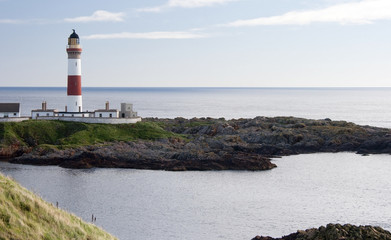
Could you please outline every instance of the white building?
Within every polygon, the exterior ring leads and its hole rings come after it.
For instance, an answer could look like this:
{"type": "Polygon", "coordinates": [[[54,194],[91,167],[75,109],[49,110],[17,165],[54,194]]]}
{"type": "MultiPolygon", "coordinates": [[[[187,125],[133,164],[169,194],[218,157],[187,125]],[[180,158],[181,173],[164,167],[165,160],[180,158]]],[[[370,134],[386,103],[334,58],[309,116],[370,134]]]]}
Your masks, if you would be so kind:
{"type": "Polygon", "coordinates": [[[62,117],[81,117],[83,118],[94,117],[94,112],[87,112],[89,111],[83,112],[70,112],[64,111],[66,112],[59,112],[58,111],[57,116],[62,117]]]}
{"type": "Polygon", "coordinates": [[[118,118],[119,116],[119,111],[116,109],[110,109],[109,106],[109,102],[106,102],[105,109],[101,109],[97,110],[94,111],[94,117],[97,118],[118,118]]]}
{"type": "Polygon", "coordinates": [[[0,103],[0,118],[19,118],[20,116],[20,103],[0,103]]]}
{"type": "Polygon", "coordinates": [[[45,102],[42,103],[42,108],[40,109],[32,110],[31,113],[31,118],[33,119],[37,119],[41,117],[53,117],[58,115],[58,111],[55,109],[47,109],[47,103],[45,102]]]}
{"type": "Polygon", "coordinates": [[[133,111],[133,104],[129,103],[121,103],[121,107],[120,116],[122,118],[134,118],[138,117],[136,112],[133,111]]]}
{"type": "Polygon", "coordinates": [[[121,103],[121,111],[114,109],[110,109],[109,102],[106,102],[105,109],[100,109],[93,111],[79,112],[75,112],[59,111],[55,109],[47,109],[47,103],[43,101],[41,109],[31,110],[31,119],[50,120],[72,121],[75,122],[96,123],[117,124],[121,124],[134,123],[142,121],[141,117],[137,116],[137,112],[133,112],[133,104],[129,103],[121,103]]]}

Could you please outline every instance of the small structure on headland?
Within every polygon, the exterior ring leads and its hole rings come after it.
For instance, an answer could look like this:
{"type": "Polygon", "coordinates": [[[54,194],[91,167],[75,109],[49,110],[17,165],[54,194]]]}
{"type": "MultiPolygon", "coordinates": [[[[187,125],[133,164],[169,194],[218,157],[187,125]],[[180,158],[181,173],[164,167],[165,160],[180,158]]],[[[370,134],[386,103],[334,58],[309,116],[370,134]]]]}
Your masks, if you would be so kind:
{"type": "Polygon", "coordinates": [[[0,103],[0,122],[18,122],[30,119],[27,117],[21,117],[20,115],[21,110],[20,107],[20,103],[0,103]]]}
{"type": "Polygon", "coordinates": [[[20,103],[0,103],[0,118],[13,118],[20,117],[20,103]]]}
{"type": "Polygon", "coordinates": [[[69,121],[91,123],[103,123],[114,124],[131,123],[135,123],[141,121],[141,117],[137,116],[137,112],[133,112],[133,105],[129,103],[121,103],[121,112],[117,109],[110,109],[109,102],[106,102],[104,109],[100,109],[92,111],[80,112],[77,114],[73,113],[73,115],[68,112],[62,112],[55,109],[47,109],[47,103],[43,101],[42,105],[42,109],[31,110],[31,119],[52,120],[56,120],[69,121]]]}
{"type": "Polygon", "coordinates": [[[73,32],[68,39],[67,51],[68,57],[68,67],[67,90],[67,103],[64,111],[59,111],[56,109],[48,109],[46,101],[42,103],[42,109],[31,110],[31,118],[34,119],[57,120],[93,123],[107,123],[111,124],[130,123],[134,123],[141,121],[141,117],[137,116],[137,112],[133,112],[133,105],[130,103],[121,103],[121,110],[115,109],[111,109],[108,100],[105,104],[105,108],[92,111],[83,111],[82,100],[81,77],[81,56],[82,50],[79,37],[73,29],[73,32]]]}

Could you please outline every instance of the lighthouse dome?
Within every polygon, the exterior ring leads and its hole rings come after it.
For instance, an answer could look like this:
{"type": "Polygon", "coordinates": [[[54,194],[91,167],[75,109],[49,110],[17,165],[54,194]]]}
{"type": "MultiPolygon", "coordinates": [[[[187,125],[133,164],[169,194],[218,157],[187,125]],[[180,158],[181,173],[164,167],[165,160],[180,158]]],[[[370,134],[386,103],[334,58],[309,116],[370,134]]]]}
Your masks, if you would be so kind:
{"type": "Polygon", "coordinates": [[[79,45],[80,43],[79,36],[76,34],[74,29],[72,29],[73,31],[73,33],[69,36],[68,41],[68,45],[72,46],[79,45]]]}
{"type": "Polygon", "coordinates": [[[75,38],[79,39],[79,37],[77,33],[76,35],[74,28],[73,30],[72,28],[73,32],[70,36],[69,38],[75,38]]]}

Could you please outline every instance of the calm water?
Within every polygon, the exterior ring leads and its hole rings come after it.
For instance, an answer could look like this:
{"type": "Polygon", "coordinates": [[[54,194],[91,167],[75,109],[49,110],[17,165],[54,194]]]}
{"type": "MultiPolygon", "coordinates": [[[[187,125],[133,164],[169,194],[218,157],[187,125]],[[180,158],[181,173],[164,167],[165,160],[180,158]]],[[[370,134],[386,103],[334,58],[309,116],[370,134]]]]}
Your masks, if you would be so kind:
{"type": "Polygon", "coordinates": [[[54,203],[58,201],[61,207],[75,213],[89,222],[92,212],[97,216],[97,224],[122,239],[233,239],[250,239],[258,234],[279,236],[310,227],[317,227],[331,222],[378,225],[391,231],[391,192],[390,187],[391,155],[373,155],[365,157],[351,153],[339,153],[337,154],[316,154],[292,156],[274,160],[279,167],[271,171],[253,172],[242,171],[176,172],[116,169],[73,170],[56,167],[38,167],[0,163],[0,171],[11,176],[28,188],[38,193],[45,199],[54,203]]]}
{"type": "MultiPolygon", "coordinates": [[[[110,101],[112,107],[119,108],[121,102],[132,102],[136,111],[143,117],[165,117],[172,118],[180,116],[188,118],[199,117],[252,118],[258,116],[292,116],[316,119],[330,118],[334,120],[345,120],[364,125],[370,125],[391,128],[391,88],[285,88],[159,88],[83,88],[83,104],[84,110],[103,109],[106,101],[110,101]]],[[[45,100],[48,104],[48,108],[63,110],[66,100],[66,88],[8,88],[0,87],[0,102],[21,102],[23,115],[30,115],[30,111],[41,107],[41,102],[45,100]]]]}
{"type": "MultiPolygon", "coordinates": [[[[231,171],[215,172],[174,172],[114,169],[73,170],[54,167],[38,167],[0,163],[0,171],[13,177],[23,185],[54,203],[58,201],[60,206],[89,221],[92,213],[97,216],[97,224],[122,239],[250,239],[258,234],[280,236],[301,229],[323,225],[332,222],[379,225],[391,231],[391,193],[390,187],[391,155],[376,155],[364,157],[350,153],[318,154],[293,156],[274,160],[279,168],[263,172],[231,171]]],[[[131,102],[141,117],[200,117],[251,118],[257,116],[292,116],[319,119],[347,120],[360,124],[391,128],[391,88],[349,89],[299,89],[266,88],[244,89],[206,88],[83,88],[83,102],[84,110],[103,108],[106,101],[110,101],[112,107],[119,108],[120,102],[131,102]]],[[[21,102],[23,115],[30,115],[30,110],[40,108],[42,101],[47,101],[49,108],[64,109],[66,88],[0,88],[0,102],[21,102]]]]}

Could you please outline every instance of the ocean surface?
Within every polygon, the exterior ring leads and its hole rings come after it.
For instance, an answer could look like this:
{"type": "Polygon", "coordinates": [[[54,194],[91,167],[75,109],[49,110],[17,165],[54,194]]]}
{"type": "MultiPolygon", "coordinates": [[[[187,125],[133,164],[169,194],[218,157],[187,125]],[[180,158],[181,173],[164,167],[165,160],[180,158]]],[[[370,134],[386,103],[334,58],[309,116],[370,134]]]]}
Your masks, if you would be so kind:
{"type": "Polygon", "coordinates": [[[390,155],[373,155],[364,157],[353,153],[325,153],[293,156],[273,160],[279,166],[271,171],[252,172],[244,171],[174,172],[122,169],[96,169],[84,170],[66,169],[51,166],[45,167],[12,164],[0,162],[0,171],[11,176],[23,185],[37,193],[47,200],[53,203],[59,202],[59,206],[76,214],[89,222],[93,213],[97,218],[96,224],[123,240],[164,239],[211,240],[222,239],[226,240],[251,239],[257,235],[270,235],[276,237],[288,234],[297,230],[320,226],[329,223],[350,223],[358,225],[377,225],[391,231],[391,179],[390,175],[391,159],[390,155]]]}
{"type": "MultiPolygon", "coordinates": [[[[89,222],[93,213],[97,218],[97,224],[121,239],[203,239],[207,240],[222,239],[228,240],[249,239],[257,235],[269,235],[277,237],[302,229],[333,223],[344,223],[377,225],[391,231],[391,189],[391,155],[362,156],[352,153],[324,153],[284,157],[272,160],[279,166],[273,170],[256,172],[242,171],[176,172],[122,169],[97,169],[81,170],[11,164],[0,162],[0,171],[13,177],[23,185],[53,203],[59,202],[60,207],[70,211],[89,222]]],[[[102,109],[109,100],[112,108],[119,108],[120,102],[131,102],[141,117],[175,118],[180,117],[252,118],[258,116],[291,116],[318,119],[346,120],[359,124],[391,128],[391,88],[158,88],[83,88],[83,102],[84,110],[102,109]]],[[[0,87],[0,102],[21,102],[22,114],[29,116],[31,109],[40,109],[42,101],[47,101],[48,107],[63,110],[66,100],[66,88],[8,88],[0,87]]]]}
{"type": "MultiPolygon", "coordinates": [[[[138,112],[141,117],[151,117],[168,118],[183,117],[187,118],[198,117],[213,117],[218,118],[223,117],[227,119],[238,118],[252,118],[258,116],[291,116],[318,119],[329,118],[333,120],[343,120],[350,121],[363,125],[370,125],[391,128],[391,88],[83,88],[83,110],[93,110],[105,108],[105,102],[109,100],[111,108],[119,109],[121,102],[134,103],[134,110],[138,112]]],[[[66,101],[66,88],[12,88],[0,87],[0,102],[21,102],[22,115],[30,116],[31,109],[40,109],[42,101],[47,101],[48,108],[64,110],[66,101]]]]}

